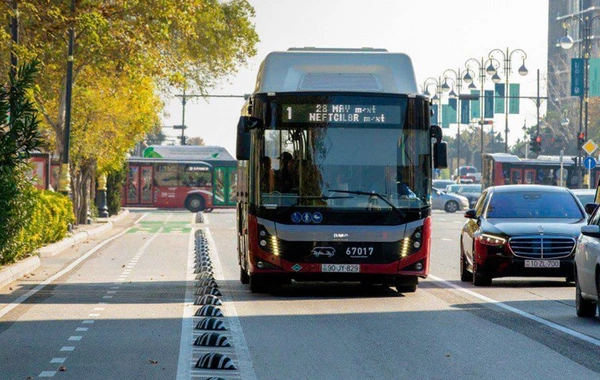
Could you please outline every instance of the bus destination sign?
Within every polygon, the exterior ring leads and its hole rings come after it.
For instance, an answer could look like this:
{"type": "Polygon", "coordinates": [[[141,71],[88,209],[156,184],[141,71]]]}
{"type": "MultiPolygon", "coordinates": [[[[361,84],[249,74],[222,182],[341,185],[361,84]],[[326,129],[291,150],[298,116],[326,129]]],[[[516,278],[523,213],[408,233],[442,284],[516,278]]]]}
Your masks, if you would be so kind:
{"type": "Polygon", "coordinates": [[[386,105],[326,104],[284,104],[282,107],[282,122],[287,123],[360,123],[389,124],[399,124],[401,120],[401,105],[386,105]]]}

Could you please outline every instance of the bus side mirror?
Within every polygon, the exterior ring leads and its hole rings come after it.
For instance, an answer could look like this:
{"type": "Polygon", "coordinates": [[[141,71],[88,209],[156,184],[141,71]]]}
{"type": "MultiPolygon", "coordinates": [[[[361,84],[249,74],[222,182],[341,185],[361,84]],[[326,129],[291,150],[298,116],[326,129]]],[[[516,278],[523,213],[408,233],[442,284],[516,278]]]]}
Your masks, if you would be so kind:
{"type": "Polygon", "coordinates": [[[440,126],[436,125],[430,125],[430,135],[431,139],[435,139],[435,142],[433,144],[433,163],[435,169],[443,169],[447,168],[447,147],[446,142],[442,142],[442,130],[440,126]]]}
{"type": "Polygon", "coordinates": [[[250,130],[257,128],[259,128],[263,126],[262,120],[254,117],[246,116],[241,116],[238,123],[237,130],[236,152],[236,156],[237,160],[249,160],[250,156],[250,130]]]}
{"type": "Polygon", "coordinates": [[[433,145],[433,161],[435,169],[443,169],[447,168],[447,146],[446,142],[435,142],[433,145]]]}

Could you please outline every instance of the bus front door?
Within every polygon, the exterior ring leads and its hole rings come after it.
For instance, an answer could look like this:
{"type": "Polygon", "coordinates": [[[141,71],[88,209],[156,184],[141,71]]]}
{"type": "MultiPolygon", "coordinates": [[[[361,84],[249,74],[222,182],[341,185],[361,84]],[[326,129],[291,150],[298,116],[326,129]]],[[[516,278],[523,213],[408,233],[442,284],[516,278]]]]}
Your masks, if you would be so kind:
{"type": "Polygon", "coordinates": [[[130,165],[127,177],[126,192],[126,205],[133,205],[140,204],[149,205],[153,204],[152,187],[152,182],[153,170],[152,166],[146,165],[130,165]]]}
{"type": "Polygon", "coordinates": [[[220,166],[214,168],[213,199],[213,205],[223,207],[232,207],[236,205],[237,179],[237,167],[224,167],[220,166]]]}
{"type": "Polygon", "coordinates": [[[522,169],[520,168],[511,168],[510,171],[511,184],[521,184],[523,183],[522,178],[522,169]]]}

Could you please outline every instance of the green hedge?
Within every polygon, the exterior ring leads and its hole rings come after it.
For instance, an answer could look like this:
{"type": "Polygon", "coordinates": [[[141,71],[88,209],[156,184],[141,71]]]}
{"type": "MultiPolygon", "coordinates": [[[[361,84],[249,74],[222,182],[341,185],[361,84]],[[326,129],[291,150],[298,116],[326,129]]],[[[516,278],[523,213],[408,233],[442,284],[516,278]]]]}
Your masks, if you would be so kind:
{"type": "Polygon", "coordinates": [[[29,256],[39,248],[45,245],[62,240],[67,234],[69,224],[74,223],[75,219],[73,212],[73,206],[70,198],[62,194],[51,191],[43,190],[44,191],[34,190],[27,194],[30,200],[30,208],[27,213],[29,217],[19,232],[10,236],[0,250],[0,265],[7,264],[29,256]]]}

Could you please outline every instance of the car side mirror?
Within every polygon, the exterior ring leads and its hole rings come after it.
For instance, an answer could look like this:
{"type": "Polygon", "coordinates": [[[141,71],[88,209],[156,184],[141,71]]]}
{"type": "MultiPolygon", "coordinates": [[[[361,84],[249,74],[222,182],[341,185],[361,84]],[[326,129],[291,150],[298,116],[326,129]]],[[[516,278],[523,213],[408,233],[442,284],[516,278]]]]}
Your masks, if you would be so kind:
{"type": "Polygon", "coordinates": [[[584,206],[586,213],[591,216],[598,207],[598,205],[594,203],[588,203],[584,206]]]}
{"type": "Polygon", "coordinates": [[[585,225],[581,227],[581,233],[584,235],[597,238],[600,238],[600,226],[596,225],[585,225]]]}
{"type": "Polygon", "coordinates": [[[469,209],[464,213],[464,217],[470,219],[476,219],[476,210],[474,209],[469,209]]]}

